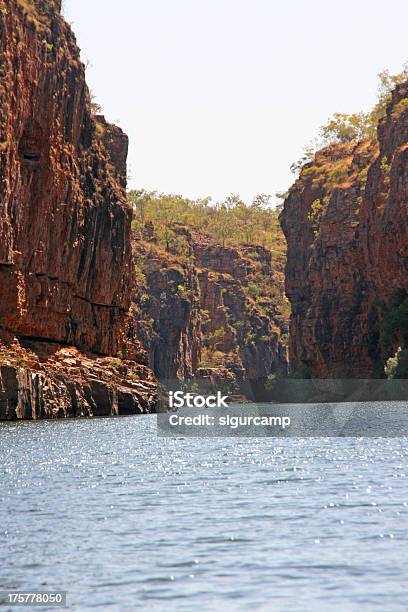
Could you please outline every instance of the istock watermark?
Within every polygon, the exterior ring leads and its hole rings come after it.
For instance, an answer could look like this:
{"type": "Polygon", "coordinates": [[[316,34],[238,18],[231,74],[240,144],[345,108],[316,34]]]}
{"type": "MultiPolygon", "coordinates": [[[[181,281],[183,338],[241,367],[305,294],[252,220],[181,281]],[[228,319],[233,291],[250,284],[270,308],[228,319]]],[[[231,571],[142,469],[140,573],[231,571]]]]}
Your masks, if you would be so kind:
{"type": "Polygon", "coordinates": [[[248,436],[281,435],[291,427],[291,418],[280,411],[280,408],[275,406],[273,410],[265,412],[259,409],[259,405],[246,401],[241,404],[231,404],[231,398],[219,391],[207,395],[178,390],[169,392],[168,399],[169,412],[158,414],[158,436],[187,436],[210,437],[227,436],[248,436]]]}
{"type": "Polygon", "coordinates": [[[213,415],[200,413],[195,415],[173,414],[168,417],[169,426],[203,427],[214,426],[235,430],[239,428],[268,427],[277,427],[283,430],[290,426],[291,422],[290,417],[283,416],[259,415],[240,415],[240,416],[228,414],[224,415],[213,415]]]}
{"type": "MultiPolygon", "coordinates": [[[[388,402],[340,402],[311,404],[235,403],[213,408],[184,407],[157,415],[157,436],[170,437],[303,437],[380,437],[384,438],[395,437],[408,437],[408,418],[407,401],[388,402]]],[[[215,403],[213,398],[209,404],[215,403]]]]}
{"type": "Polygon", "coordinates": [[[223,395],[219,390],[216,395],[211,395],[207,396],[191,393],[185,393],[182,391],[175,391],[177,392],[169,391],[169,405],[170,409],[191,408],[203,409],[204,408],[227,408],[228,406],[227,399],[228,401],[228,396],[223,395]]]}
{"type": "Polygon", "coordinates": [[[162,393],[162,410],[157,416],[157,435],[165,437],[328,437],[408,437],[408,379],[337,379],[333,380],[305,379],[281,380],[272,385],[269,396],[261,393],[262,400],[256,394],[257,386],[240,389],[241,395],[227,394],[227,389],[223,386],[222,391],[215,388],[211,381],[195,379],[181,389],[180,382],[175,380],[161,381],[162,393]]]}

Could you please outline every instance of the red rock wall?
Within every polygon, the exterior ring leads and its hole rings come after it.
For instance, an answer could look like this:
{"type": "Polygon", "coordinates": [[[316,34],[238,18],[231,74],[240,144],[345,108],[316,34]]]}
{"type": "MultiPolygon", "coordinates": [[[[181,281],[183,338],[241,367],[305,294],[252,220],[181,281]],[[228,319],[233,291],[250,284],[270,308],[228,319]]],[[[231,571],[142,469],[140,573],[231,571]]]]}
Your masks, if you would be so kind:
{"type": "Polygon", "coordinates": [[[288,241],[288,258],[286,272],[286,292],[292,304],[290,360],[292,369],[323,378],[338,377],[364,378],[384,375],[379,339],[383,306],[397,288],[408,288],[408,229],[407,216],[408,192],[408,84],[397,86],[387,113],[378,130],[378,141],[334,145],[317,153],[315,160],[304,167],[298,180],[291,189],[282,214],[282,225],[288,241]]]}
{"type": "Polygon", "coordinates": [[[273,373],[284,373],[287,368],[287,353],[284,335],[287,331],[287,319],[272,296],[263,296],[262,304],[258,303],[249,292],[248,285],[255,280],[263,280],[274,287],[283,300],[283,287],[274,274],[271,252],[259,246],[233,247],[217,245],[203,232],[175,224],[174,230],[186,240],[187,254],[183,257],[164,251],[157,246],[154,227],[150,224],[144,241],[134,240],[135,261],[144,274],[145,286],[137,291],[134,316],[138,335],[149,356],[149,363],[160,380],[212,379],[218,387],[224,381],[232,388],[238,388],[242,382],[263,382],[273,373]],[[209,365],[202,358],[209,343],[209,338],[221,330],[225,333],[217,343],[218,363],[209,365]]]}
{"type": "Polygon", "coordinates": [[[134,241],[134,253],[136,264],[141,265],[145,279],[143,288],[138,284],[134,317],[137,335],[148,355],[148,361],[158,378],[162,381],[187,380],[193,376],[200,360],[201,352],[200,336],[201,328],[198,299],[198,280],[196,270],[168,254],[149,248],[149,245],[134,241]]]}
{"type": "Polygon", "coordinates": [[[128,315],[134,281],[130,234],[132,213],[126,202],[126,162],[128,138],[120,129],[107,123],[102,116],[93,116],[84,70],[73,33],[60,14],[60,0],[0,0],[0,419],[13,419],[132,414],[154,410],[157,402],[156,383],[133,332],[128,315]]]}
{"type": "Polygon", "coordinates": [[[118,347],[119,329],[130,303],[131,253],[129,235],[131,213],[125,201],[123,170],[127,149],[127,139],[120,129],[92,118],[88,90],[74,35],[52,3],[8,0],[0,11],[0,179],[0,325],[20,336],[46,338],[103,354],[115,352],[118,347]],[[110,157],[106,145],[106,132],[116,148],[115,157],[110,157]]]}

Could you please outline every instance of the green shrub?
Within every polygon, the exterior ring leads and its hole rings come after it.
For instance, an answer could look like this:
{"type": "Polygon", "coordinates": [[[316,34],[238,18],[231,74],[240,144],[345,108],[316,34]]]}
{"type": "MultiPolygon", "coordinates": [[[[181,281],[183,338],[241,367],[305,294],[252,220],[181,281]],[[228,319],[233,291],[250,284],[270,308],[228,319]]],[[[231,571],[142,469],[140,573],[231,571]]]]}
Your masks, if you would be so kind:
{"type": "Polygon", "coordinates": [[[312,204],[307,218],[310,223],[311,221],[312,231],[315,237],[319,231],[321,219],[324,207],[322,201],[319,199],[315,199],[312,204]]]}
{"type": "Polygon", "coordinates": [[[222,328],[218,328],[213,332],[208,335],[207,340],[209,347],[214,350],[218,348],[219,348],[219,346],[223,344],[226,334],[225,330],[222,328]]]}
{"type": "MultiPolygon", "coordinates": [[[[406,289],[398,288],[385,306],[383,306],[380,327],[380,346],[385,370],[392,373],[392,367],[397,368],[399,363],[398,352],[395,355],[395,345],[398,343],[402,351],[408,347],[408,295],[406,289]],[[397,358],[396,362],[389,362],[390,358],[397,358]]],[[[405,355],[401,355],[401,359],[405,359],[405,355]]]]}
{"type": "Polygon", "coordinates": [[[390,357],[387,361],[384,370],[387,378],[392,379],[408,379],[408,350],[400,347],[393,357],[390,357]]]}
{"type": "Polygon", "coordinates": [[[250,294],[253,298],[256,298],[260,296],[262,292],[259,286],[253,282],[252,282],[248,284],[248,290],[250,294]]]}
{"type": "Polygon", "coordinates": [[[406,97],[405,97],[398,102],[394,108],[392,113],[394,117],[397,117],[408,110],[408,98],[406,97]]]}
{"type": "Polygon", "coordinates": [[[388,160],[386,155],[384,155],[381,160],[381,169],[383,174],[385,178],[388,178],[391,170],[391,164],[388,163],[388,160]]]}

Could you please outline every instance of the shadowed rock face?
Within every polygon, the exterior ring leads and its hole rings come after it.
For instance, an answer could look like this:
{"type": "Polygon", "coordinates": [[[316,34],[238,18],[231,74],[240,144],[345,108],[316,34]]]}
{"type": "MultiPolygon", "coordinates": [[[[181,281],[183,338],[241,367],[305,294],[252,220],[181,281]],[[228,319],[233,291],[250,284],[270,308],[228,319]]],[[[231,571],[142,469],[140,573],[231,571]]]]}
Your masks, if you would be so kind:
{"type": "Polygon", "coordinates": [[[408,287],[408,225],[407,221],[408,187],[408,83],[396,87],[385,118],[378,127],[378,140],[331,146],[317,153],[314,161],[304,166],[299,178],[291,189],[282,213],[282,224],[288,243],[288,256],[286,272],[286,292],[292,304],[290,359],[292,369],[307,371],[317,377],[347,377],[362,378],[383,375],[384,357],[381,353],[380,332],[382,321],[382,305],[387,302],[396,290],[408,287]]]}
{"type": "Polygon", "coordinates": [[[238,390],[241,384],[249,381],[262,383],[270,374],[287,371],[286,343],[283,337],[287,330],[287,319],[271,295],[264,295],[258,303],[250,293],[249,286],[254,281],[274,287],[284,302],[282,281],[279,273],[275,272],[270,250],[258,246],[248,246],[237,248],[217,245],[203,232],[183,226],[176,226],[175,231],[184,238],[188,247],[186,256],[181,257],[157,247],[153,225],[148,225],[144,241],[134,240],[135,261],[144,275],[144,286],[137,291],[135,299],[134,318],[138,336],[149,356],[149,363],[159,379],[186,380],[194,378],[207,380],[218,386],[225,383],[229,388],[238,390]],[[214,349],[211,355],[207,354],[209,345],[214,349]]]}
{"type": "Polygon", "coordinates": [[[201,325],[197,298],[198,292],[198,280],[196,270],[180,262],[169,254],[161,253],[148,245],[134,242],[135,262],[142,265],[145,281],[142,292],[138,291],[137,300],[139,304],[135,311],[134,318],[137,336],[141,339],[142,344],[148,355],[148,362],[160,380],[185,380],[191,378],[198,366],[201,353],[200,337],[201,325]]]}
{"type": "MultiPolygon", "coordinates": [[[[76,347],[79,351],[101,355],[116,355],[120,350],[130,357],[135,353],[132,337],[127,337],[126,316],[131,301],[133,272],[130,238],[131,213],[125,198],[127,137],[120,129],[92,115],[89,94],[74,35],[60,14],[60,2],[47,0],[7,0],[0,16],[0,330],[19,339],[41,341],[76,347]]],[[[41,376],[36,383],[41,388],[41,376]]]]}
{"type": "Polygon", "coordinates": [[[2,143],[0,163],[1,180],[0,203],[0,282],[5,291],[0,302],[0,314],[2,326],[22,336],[41,337],[73,344],[85,349],[107,354],[118,349],[118,331],[130,302],[131,254],[129,236],[130,210],[126,207],[122,183],[116,180],[116,174],[123,175],[123,168],[116,168],[116,157],[112,158],[103,143],[108,131],[122,156],[126,159],[127,139],[118,128],[92,119],[83,68],[73,34],[58,13],[50,10],[43,14],[34,8],[27,11],[22,3],[10,1],[7,14],[0,14],[2,84],[1,95],[0,139],[2,143]]]}

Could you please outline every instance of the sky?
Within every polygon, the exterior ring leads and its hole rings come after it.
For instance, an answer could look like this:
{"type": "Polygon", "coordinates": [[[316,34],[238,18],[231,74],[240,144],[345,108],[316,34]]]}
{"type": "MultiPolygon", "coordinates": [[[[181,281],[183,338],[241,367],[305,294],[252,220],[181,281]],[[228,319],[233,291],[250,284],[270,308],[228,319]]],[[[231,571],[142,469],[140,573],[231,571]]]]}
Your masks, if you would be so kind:
{"type": "Polygon", "coordinates": [[[386,68],[397,74],[408,59],[406,28],[408,21],[408,1],[394,0],[388,3],[378,0],[65,0],[64,14],[76,33],[83,61],[87,64],[87,82],[107,119],[120,125],[130,137],[129,163],[130,187],[178,194],[193,198],[211,196],[217,201],[234,192],[249,202],[258,193],[273,194],[286,191],[293,181],[290,168],[332,113],[368,110],[375,102],[378,72],[386,68]]]}

